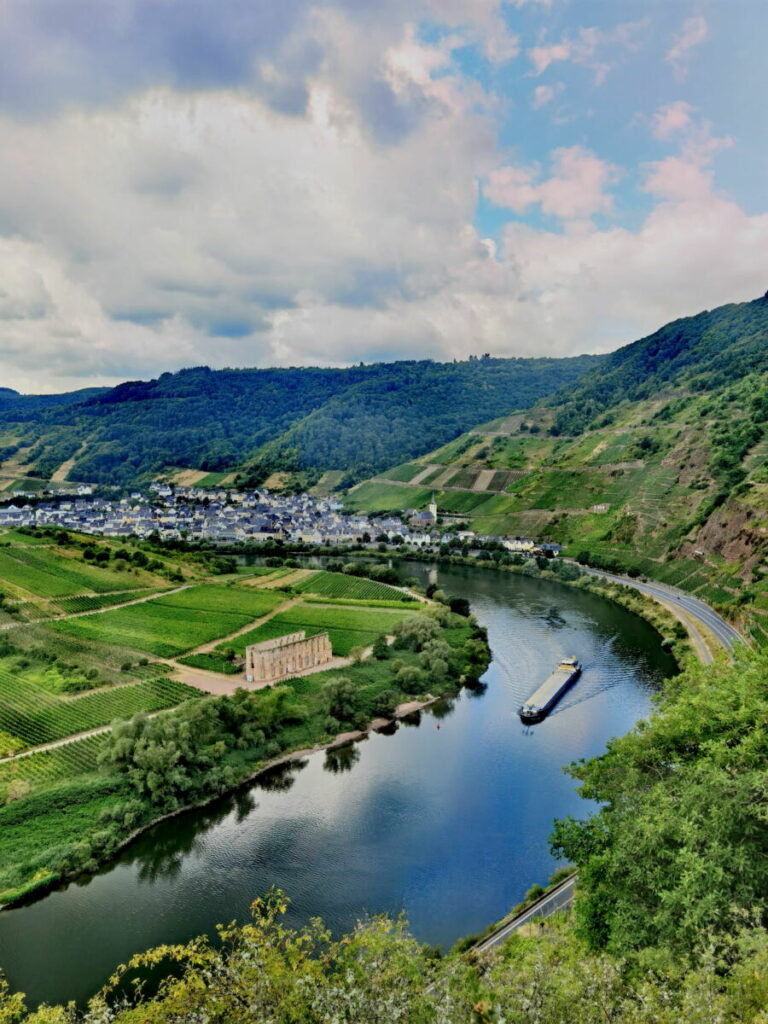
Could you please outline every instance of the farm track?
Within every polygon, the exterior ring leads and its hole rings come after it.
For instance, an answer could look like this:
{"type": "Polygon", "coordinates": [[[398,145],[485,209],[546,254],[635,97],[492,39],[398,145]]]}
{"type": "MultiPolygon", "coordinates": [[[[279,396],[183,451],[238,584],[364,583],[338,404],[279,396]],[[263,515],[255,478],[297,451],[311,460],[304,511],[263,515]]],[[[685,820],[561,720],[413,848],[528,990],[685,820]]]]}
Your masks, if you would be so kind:
{"type": "MultiPolygon", "coordinates": [[[[302,598],[296,597],[283,602],[263,615],[253,620],[229,635],[215,639],[183,653],[185,657],[190,655],[210,653],[220,646],[248,632],[272,619],[278,614],[283,612],[301,602],[302,598]]],[[[173,659],[161,659],[167,664],[177,664],[173,659]]]]}
{"type": "MultiPolygon", "coordinates": [[[[17,754],[0,758],[0,765],[18,761],[26,757],[73,743],[89,737],[103,734],[111,731],[112,725],[108,724],[93,729],[70,735],[61,739],[37,746],[28,748],[17,754]]],[[[167,708],[145,713],[145,717],[153,717],[163,711],[171,709],[167,708]]]]}
{"type": "MultiPolygon", "coordinates": [[[[87,610],[82,612],[66,613],[55,616],[50,616],[30,621],[8,623],[0,626],[0,631],[4,631],[25,626],[39,625],[49,622],[59,622],[64,620],[105,613],[124,608],[158,598],[169,596],[187,589],[197,584],[198,580],[167,590],[156,590],[126,602],[109,605],[102,608],[87,610]]],[[[110,593],[120,593],[118,590],[110,593]]],[[[90,596],[88,595],[73,595],[77,596],[90,596]]]]}

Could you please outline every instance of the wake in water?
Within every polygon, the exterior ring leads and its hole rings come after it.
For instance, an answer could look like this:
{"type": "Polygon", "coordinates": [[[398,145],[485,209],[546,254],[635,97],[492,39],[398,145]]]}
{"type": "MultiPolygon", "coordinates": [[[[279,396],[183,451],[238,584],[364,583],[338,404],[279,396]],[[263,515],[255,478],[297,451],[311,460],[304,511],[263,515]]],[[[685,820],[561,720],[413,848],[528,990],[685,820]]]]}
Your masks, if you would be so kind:
{"type": "Polygon", "coordinates": [[[558,715],[613,689],[625,682],[628,674],[643,675],[643,662],[639,656],[633,659],[622,657],[614,671],[608,678],[596,679],[590,683],[589,678],[590,669],[600,668],[604,671],[609,656],[614,656],[614,644],[621,638],[615,633],[598,649],[595,661],[583,666],[582,676],[576,685],[557,706],[551,713],[552,716],[558,715]],[[589,685],[583,686],[584,681],[589,685]]]}

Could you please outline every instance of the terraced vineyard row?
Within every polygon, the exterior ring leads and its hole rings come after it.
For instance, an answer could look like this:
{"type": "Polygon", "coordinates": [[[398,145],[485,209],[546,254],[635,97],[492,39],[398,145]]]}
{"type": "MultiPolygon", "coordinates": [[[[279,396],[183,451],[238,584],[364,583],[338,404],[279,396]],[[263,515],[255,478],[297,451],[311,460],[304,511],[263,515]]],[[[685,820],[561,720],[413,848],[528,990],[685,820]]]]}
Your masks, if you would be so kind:
{"type": "Polygon", "coordinates": [[[114,594],[103,594],[91,596],[82,596],[60,599],[56,603],[61,610],[67,614],[74,614],[94,611],[117,604],[127,603],[138,598],[147,596],[152,592],[145,589],[140,590],[124,591],[114,594]]]}
{"type": "Polygon", "coordinates": [[[8,548],[0,551],[0,578],[23,590],[41,597],[61,597],[73,595],[83,591],[101,592],[132,589],[135,585],[132,580],[107,569],[100,569],[72,559],[67,559],[39,549],[34,552],[24,548],[8,548]]]}
{"type": "Polygon", "coordinates": [[[70,635],[85,637],[96,641],[140,650],[162,657],[174,657],[201,644],[232,633],[269,611],[285,600],[284,595],[262,590],[210,585],[201,585],[141,603],[91,616],[52,623],[52,628],[70,635]]]}
{"type": "Polygon", "coordinates": [[[90,773],[97,769],[99,754],[107,742],[108,734],[104,733],[74,741],[52,749],[28,755],[0,765],[0,791],[14,780],[23,780],[35,786],[40,786],[90,773]]]}
{"type": "Polygon", "coordinates": [[[304,629],[308,636],[328,630],[334,655],[347,656],[353,648],[369,646],[381,633],[390,633],[395,625],[410,612],[347,606],[324,607],[315,605],[299,604],[280,613],[262,625],[238,637],[233,641],[221,644],[216,650],[223,651],[230,647],[243,654],[246,646],[304,629]]]}
{"type": "Polygon", "coordinates": [[[27,746],[37,746],[107,724],[118,718],[127,718],[139,712],[159,710],[173,706],[190,697],[197,696],[197,691],[181,683],[165,678],[104,690],[81,697],[65,699],[46,692],[28,682],[21,680],[6,670],[0,669],[0,730],[12,737],[16,737],[27,746]]]}
{"type": "Polygon", "coordinates": [[[295,586],[296,591],[334,598],[344,598],[364,600],[378,600],[389,601],[408,600],[408,596],[396,588],[384,583],[340,573],[320,571],[295,586]]]}

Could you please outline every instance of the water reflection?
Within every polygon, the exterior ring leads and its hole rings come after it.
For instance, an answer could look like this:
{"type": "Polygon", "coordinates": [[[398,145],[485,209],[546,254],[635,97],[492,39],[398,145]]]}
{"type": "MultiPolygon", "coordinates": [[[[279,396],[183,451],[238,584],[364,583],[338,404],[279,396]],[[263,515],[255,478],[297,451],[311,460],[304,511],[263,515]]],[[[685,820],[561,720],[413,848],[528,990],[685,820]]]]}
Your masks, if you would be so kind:
{"type": "Polygon", "coordinates": [[[293,926],[320,915],[336,933],[349,929],[362,914],[405,911],[417,938],[444,946],[502,916],[534,881],[544,881],[555,866],[547,846],[553,818],[588,811],[561,765],[602,752],[610,736],[624,733],[648,710],[651,693],[675,667],[649,625],[594,595],[535,580],[464,568],[431,570],[409,564],[407,574],[431,575],[447,593],[466,595],[479,621],[488,629],[494,659],[481,684],[371,735],[367,742],[313,755],[275,769],[231,796],[158,825],[136,841],[109,868],[23,908],[0,914],[0,963],[12,986],[41,1001],[82,1000],[94,992],[119,962],[152,945],[185,941],[199,932],[214,932],[216,922],[246,918],[252,899],[276,884],[292,897],[286,923],[293,926]],[[563,656],[574,653],[586,666],[581,678],[554,714],[531,730],[522,728],[516,709],[563,656]]]}
{"type": "Polygon", "coordinates": [[[254,785],[265,792],[288,792],[294,785],[297,775],[306,768],[309,763],[307,758],[293,760],[266,770],[258,775],[254,781],[254,785]]]}
{"type": "Polygon", "coordinates": [[[351,743],[346,745],[327,750],[325,755],[324,770],[334,774],[338,774],[350,771],[360,761],[360,749],[358,744],[351,743]]]}

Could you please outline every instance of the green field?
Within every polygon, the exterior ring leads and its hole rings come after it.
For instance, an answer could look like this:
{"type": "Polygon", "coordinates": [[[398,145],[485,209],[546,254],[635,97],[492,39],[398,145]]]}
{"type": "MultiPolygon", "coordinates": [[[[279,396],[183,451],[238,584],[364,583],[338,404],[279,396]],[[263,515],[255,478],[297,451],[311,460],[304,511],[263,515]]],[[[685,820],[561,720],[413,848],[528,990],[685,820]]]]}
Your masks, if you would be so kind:
{"type": "Polygon", "coordinates": [[[23,747],[37,746],[107,724],[117,718],[126,718],[142,711],[152,711],[176,705],[182,700],[197,695],[197,691],[173,680],[161,679],[111,688],[82,696],[65,698],[48,693],[0,668],[0,730],[8,736],[16,738],[23,747]]]}
{"type": "Polygon", "coordinates": [[[408,463],[392,468],[382,475],[385,479],[402,482],[409,482],[420,473],[424,471],[425,466],[417,463],[408,463]]]}
{"type": "Polygon", "coordinates": [[[31,754],[0,764],[0,796],[12,780],[23,780],[37,787],[97,771],[99,754],[106,744],[108,735],[103,733],[71,742],[52,749],[31,754]]]}
{"type": "Polygon", "coordinates": [[[334,598],[393,601],[410,599],[402,591],[392,586],[372,580],[340,573],[321,571],[295,585],[292,589],[296,591],[334,598]]]}
{"type": "Polygon", "coordinates": [[[108,591],[127,590],[135,587],[135,581],[125,575],[106,569],[97,568],[86,563],[59,556],[50,551],[39,549],[32,551],[26,548],[12,547],[0,549],[0,579],[33,596],[45,598],[68,596],[87,591],[108,591]]]}
{"type": "Polygon", "coordinates": [[[89,595],[60,599],[56,601],[57,606],[66,614],[76,614],[94,611],[148,596],[152,592],[143,588],[142,590],[126,591],[113,594],[89,595]]]}
{"type": "Polygon", "coordinates": [[[284,594],[242,587],[232,587],[203,584],[145,602],[96,615],[51,623],[51,628],[66,634],[143,651],[162,657],[170,658],[212,640],[229,635],[268,612],[285,600],[284,594]]]}
{"type": "Polygon", "coordinates": [[[189,667],[198,668],[203,670],[219,672],[225,674],[237,674],[242,671],[241,665],[234,663],[226,658],[221,653],[215,652],[203,653],[183,656],[178,659],[179,663],[189,667]]]}
{"type": "Polygon", "coordinates": [[[345,506],[350,510],[364,509],[374,511],[389,511],[394,509],[415,508],[426,506],[432,498],[432,490],[414,487],[404,487],[393,484],[366,482],[350,491],[345,500],[345,506]]]}
{"type": "Polygon", "coordinates": [[[231,642],[219,645],[218,650],[223,651],[231,647],[240,655],[244,654],[246,646],[304,629],[308,636],[328,630],[334,654],[338,656],[348,656],[352,648],[369,646],[381,633],[390,633],[394,625],[407,615],[408,611],[369,609],[351,606],[330,606],[299,604],[280,613],[262,625],[241,635],[231,642]]]}

